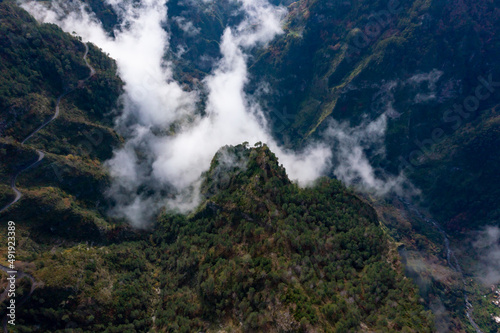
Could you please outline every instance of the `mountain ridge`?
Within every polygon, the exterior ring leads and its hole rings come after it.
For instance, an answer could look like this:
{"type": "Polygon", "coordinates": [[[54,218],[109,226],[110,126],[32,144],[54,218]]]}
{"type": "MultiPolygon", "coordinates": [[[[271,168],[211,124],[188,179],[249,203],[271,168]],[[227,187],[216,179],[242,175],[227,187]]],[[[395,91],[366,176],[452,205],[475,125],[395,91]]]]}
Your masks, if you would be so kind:
{"type": "MultiPolygon", "coordinates": [[[[375,198],[348,190],[339,181],[321,177],[313,186],[303,189],[293,183],[266,144],[225,146],[217,152],[201,183],[201,205],[186,216],[164,209],[145,230],[134,230],[123,221],[107,214],[114,203],[104,195],[112,180],[103,164],[124,141],[113,127],[113,119],[120,111],[119,96],[124,92],[115,62],[90,43],[89,59],[97,74],[83,86],[78,83],[86,74],[81,41],[53,25],[39,24],[11,1],[0,2],[0,69],[0,132],[0,203],[10,201],[9,177],[36,159],[38,149],[48,152],[42,164],[21,175],[18,184],[25,197],[0,217],[15,216],[20,236],[19,267],[44,284],[20,310],[20,332],[39,324],[38,331],[61,331],[72,328],[87,331],[207,330],[246,331],[437,331],[474,332],[466,317],[464,295],[468,295],[474,306],[472,314],[483,330],[498,330],[491,317],[499,311],[491,303],[494,291],[473,282],[477,253],[470,240],[470,231],[498,221],[498,180],[498,94],[496,90],[467,117],[462,116],[458,130],[442,118],[453,111],[453,104],[474,96],[481,77],[495,81],[498,70],[494,57],[499,45],[494,33],[498,17],[495,2],[442,0],[401,3],[403,9],[382,23],[376,16],[389,10],[386,2],[290,1],[283,34],[263,49],[255,48],[249,53],[250,93],[257,92],[275,135],[287,147],[301,148],[306,139],[321,140],[323,131],[336,121],[354,127],[386,115],[382,155],[377,147],[362,148],[383,179],[400,172],[402,157],[412,166],[404,171],[424,193],[428,207],[447,232],[434,228],[427,216],[398,197],[375,198]],[[58,94],[75,87],[75,91],[61,102],[61,117],[22,146],[19,141],[52,114],[58,94]],[[447,256],[450,246],[462,246],[464,274],[454,272],[447,256]],[[384,27],[364,45],[359,43],[373,19],[384,27]],[[271,94],[260,91],[253,83],[269,82],[271,94]],[[442,129],[444,134],[429,147],[435,129],[442,129]],[[424,151],[420,159],[411,159],[412,152],[424,151]]],[[[188,2],[171,2],[174,17],[163,28],[176,35],[171,40],[173,50],[181,47],[185,37],[181,25],[184,17],[200,25],[200,32],[188,38],[194,45],[183,58],[168,54],[164,60],[173,62],[174,78],[189,87],[200,87],[200,82],[215,67],[222,28],[241,19],[220,1],[191,9],[188,2]]],[[[119,22],[111,7],[94,0],[86,1],[105,26],[110,36],[119,22]]],[[[19,286],[22,293],[30,283],[25,281],[19,286]]]]}

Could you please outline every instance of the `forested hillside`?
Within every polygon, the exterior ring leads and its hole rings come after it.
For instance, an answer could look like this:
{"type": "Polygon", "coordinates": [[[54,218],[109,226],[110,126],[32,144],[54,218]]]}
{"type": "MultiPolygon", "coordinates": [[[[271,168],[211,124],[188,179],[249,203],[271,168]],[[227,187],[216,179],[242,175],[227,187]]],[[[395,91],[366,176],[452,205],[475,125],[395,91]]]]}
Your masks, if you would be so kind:
{"type": "Polygon", "coordinates": [[[1,50],[2,164],[2,202],[7,203],[14,195],[8,184],[12,176],[36,159],[36,149],[46,153],[42,162],[20,174],[16,183],[24,197],[3,213],[2,218],[16,217],[18,243],[17,268],[32,275],[18,281],[18,295],[27,299],[17,310],[16,332],[39,332],[77,329],[87,332],[107,331],[111,332],[161,330],[186,332],[196,330],[216,331],[216,327],[245,331],[343,331],[371,329],[420,332],[431,331],[432,317],[420,303],[416,286],[402,274],[402,267],[395,250],[380,228],[375,211],[336,181],[322,179],[314,188],[300,189],[290,181],[274,155],[265,145],[250,149],[245,146],[225,147],[215,156],[202,187],[205,202],[190,216],[163,213],[153,233],[132,231],[106,216],[107,201],[103,194],[110,179],[102,164],[122,141],[110,126],[122,83],[116,75],[116,64],[91,44],[89,50],[89,63],[97,72],[86,81],[82,80],[89,75],[84,59],[85,47],[78,39],[62,32],[56,25],[40,24],[11,2],[1,2],[0,7],[1,50]],[[54,114],[59,97],[60,115],[23,144],[25,138],[54,114]]]}
{"type": "Polygon", "coordinates": [[[163,214],[153,233],[137,234],[135,241],[114,241],[110,244],[58,246],[35,252],[25,248],[25,259],[31,263],[25,269],[45,285],[38,287],[19,313],[18,331],[36,327],[35,331],[54,331],[66,328],[78,328],[85,332],[107,331],[111,332],[161,330],[176,332],[208,331],[285,332],[317,331],[322,332],[373,331],[394,332],[432,332],[432,315],[420,305],[418,292],[412,282],[402,274],[402,267],[394,247],[381,230],[375,211],[336,181],[322,178],[313,188],[301,189],[291,182],[273,154],[266,146],[251,148],[240,146],[221,148],[204,180],[203,191],[206,198],[199,208],[189,216],[163,214]]]}
{"type": "MultiPolygon", "coordinates": [[[[223,146],[213,158],[209,170],[202,175],[199,206],[183,215],[166,204],[177,195],[170,186],[145,181],[125,196],[158,200],[139,231],[109,212],[119,206],[108,194],[112,180],[106,163],[126,140],[117,133],[115,124],[127,100],[117,63],[98,47],[51,24],[40,24],[13,1],[0,1],[0,209],[14,200],[13,181],[23,197],[0,214],[2,221],[16,220],[16,268],[28,275],[17,280],[17,294],[26,301],[18,305],[16,326],[8,326],[11,332],[386,332],[479,332],[473,325],[479,324],[484,332],[497,332],[500,307],[492,304],[498,286],[480,285],[479,259],[488,251],[470,240],[486,225],[499,226],[500,100],[499,36],[500,3],[496,0],[436,0],[386,1],[274,0],[269,3],[286,6],[282,34],[269,43],[250,47],[234,44],[247,68],[241,70],[245,108],[261,110],[282,151],[300,152],[312,142],[322,143],[333,152],[331,172],[304,189],[290,180],[284,167],[266,144],[223,146]],[[341,129],[347,142],[353,141],[359,148],[380,184],[403,171],[413,185],[396,192],[357,191],[358,179],[343,185],[335,173],[335,163],[347,157],[334,155],[338,143],[327,134],[341,129]],[[356,139],[356,129],[375,127],[382,118],[385,126],[356,139]],[[32,136],[28,136],[55,115],[59,105],[59,116],[32,136]],[[380,142],[369,142],[372,134],[382,133],[380,142]]],[[[194,112],[168,128],[151,126],[152,147],[132,146],[134,156],[147,162],[188,124],[205,116],[208,93],[207,78],[222,68],[221,38],[227,26],[235,29],[245,18],[239,1],[197,1],[168,0],[168,19],[160,23],[169,38],[160,69],[184,91],[193,91],[194,112]]],[[[127,28],[108,1],[84,0],[110,37],[127,28]]],[[[7,249],[0,245],[0,265],[6,266],[7,249]]],[[[153,164],[146,165],[137,178],[152,174],[153,164]]],[[[6,274],[0,270],[0,292],[7,285],[6,274]]],[[[156,89],[148,77],[140,88],[156,89]]],[[[6,304],[0,303],[0,318],[5,318],[6,304]]],[[[7,244],[6,234],[0,232],[0,244],[7,244]]]]}
{"type": "Polygon", "coordinates": [[[111,157],[113,147],[120,145],[120,138],[112,128],[113,118],[112,112],[117,107],[117,99],[122,90],[122,83],[117,75],[115,63],[93,45],[89,46],[88,60],[97,73],[87,81],[81,82],[90,73],[84,61],[85,46],[77,38],[65,33],[55,25],[38,23],[26,12],[11,2],[1,2],[0,7],[0,129],[1,133],[0,146],[1,161],[0,166],[0,207],[14,199],[14,193],[10,187],[11,177],[37,159],[36,149],[45,152],[45,157],[38,166],[20,174],[17,184],[24,197],[7,212],[2,213],[2,218],[15,217],[30,224],[34,234],[63,236],[67,238],[79,238],[86,234],[98,237],[99,231],[107,225],[102,217],[106,206],[103,193],[109,183],[107,174],[102,167],[102,162],[111,157]],[[54,115],[58,98],[64,93],[69,93],[60,99],[60,116],[24,143],[20,144],[31,133],[54,115]]]}
{"type": "Polygon", "coordinates": [[[293,3],[289,8],[285,35],[273,42],[266,50],[255,57],[252,74],[276,89],[263,97],[270,109],[270,117],[274,120],[276,135],[289,144],[299,146],[309,137],[320,137],[331,119],[348,122],[352,127],[375,120],[384,113],[388,118],[385,142],[386,156],[367,147],[367,153],[373,165],[393,175],[403,170],[422,191],[427,205],[449,230],[460,231],[475,229],[485,224],[498,224],[500,202],[498,189],[499,165],[498,152],[500,146],[498,105],[500,101],[500,69],[497,59],[500,52],[500,41],[497,33],[500,17],[498,1],[419,0],[406,2],[392,1],[324,1],[302,0],[293,3]]]}

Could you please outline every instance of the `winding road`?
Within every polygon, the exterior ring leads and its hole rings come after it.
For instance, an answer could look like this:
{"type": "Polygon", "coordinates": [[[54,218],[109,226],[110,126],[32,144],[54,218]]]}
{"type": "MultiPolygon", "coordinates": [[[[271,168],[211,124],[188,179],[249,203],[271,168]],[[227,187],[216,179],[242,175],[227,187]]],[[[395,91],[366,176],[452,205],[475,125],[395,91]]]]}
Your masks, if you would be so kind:
{"type": "MultiPolygon", "coordinates": [[[[16,186],[17,178],[21,173],[33,167],[41,162],[45,158],[45,153],[40,150],[36,150],[38,155],[38,159],[34,162],[19,171],[11,177],[11,188],[14,192],[15,196],[14,200],[5,206],[1,210],[0,208],[0,213],[2,213],[8,209],[22,198],[22,193],[18,190],[16,186]]],[[[76,89],[76,87],[61,94],[57,99],[54,115],[50,119],[46,121],[24,139],[21,143],[22,146],[32,137],[54,120],[59,117],[60,111],[59,106],[62,98],[63,98],[70,93],[76,89]]],[[[94,68],[88,63],[87,57],[89,50],[88,44],[85,43],[85,53],[83,59],[87,67],[91,71],[88,77],[84,79],[79,81],[77,87],[81,87],[87,81],[94,76],[96,72],[94,68]]]]}
{"type": "MultiPolygon", "coordinates": [[[[15,194],[15,199],[0,210],[0,214],[8,209],[22,198],[22,194],[16,186],[17,177],[23,172],[39,164],[45,158],[45,153],[40,150],[36,150],[39,158],[34,162],[18,171],[18,172],[11,177],[11,187],[15,194]]],[[[50,119],[46,121],[24,139],[21,143],[22,147],[27,141],[59,116],[60,112],[59,106],[62,98],[64,97],[76,89],[76,87],[65,92],[58,96],[54,114],[50,119]]],[[[16,308],[28,300],[38,285],[34,278],[30,275],[18,270],[16,272],[16,282],[24,277],[28,277],[31,281],[31,289],[29,293],[22,298],[20,302],[17,303],[16,308]]],[[[85,82],[95,75],[96,71],[88,62],[87,57],[89,50],[88,44],[85,43],[85,52],[83,59],[90,72],[89,76],[82,80],[78,81],[77,89],[78,88],[82,87],[85,82]]],[[[7,315],[2,320],[3,333],[8,333],[7,324],[7,315]]],[[[7,298],[7,289],[0,296],[0,302],[7,298]]],[[[0,265],[0,270],[7,272],[12,271],[10,268],[0,265]]]]}

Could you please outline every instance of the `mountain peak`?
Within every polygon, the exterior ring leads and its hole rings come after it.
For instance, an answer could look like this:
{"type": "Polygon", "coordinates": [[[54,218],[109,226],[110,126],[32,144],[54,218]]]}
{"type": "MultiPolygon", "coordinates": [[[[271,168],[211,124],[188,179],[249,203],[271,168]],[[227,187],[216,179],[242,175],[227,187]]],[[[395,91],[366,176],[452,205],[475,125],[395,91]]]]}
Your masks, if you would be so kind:
{"type": "Polygon", "coordinates": [[[254,147],[249,147],[247,142],[234,146],[224,146],[217,152],[212,160],[209,170],[204,174],[204,178],[202,186],[202,194],[206,197],[210,197],[219,193],[224,190],[233,189],[240,187],[248,187],[252,189],[252,192],[261,192],[266,183],[271,182],[278,186],[286,185],[291,183],[283,166],[278,163],[278,159],[274,153],[269,149],[267,145],[260,142],[256,143],[254,147]]]}

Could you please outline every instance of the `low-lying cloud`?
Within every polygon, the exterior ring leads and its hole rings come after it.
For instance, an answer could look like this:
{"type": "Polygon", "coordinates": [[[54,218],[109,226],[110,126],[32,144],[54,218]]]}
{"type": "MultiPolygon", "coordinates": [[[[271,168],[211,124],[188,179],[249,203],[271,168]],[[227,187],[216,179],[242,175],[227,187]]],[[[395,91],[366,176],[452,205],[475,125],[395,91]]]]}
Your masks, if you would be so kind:
{"type": "MultiPolygon", "coordinates": [[[[199,192],[202,173],[207,170],[214,155],[222,146],[239,144],[243,142],[264,142],[277,155],[291,179],[303,186],[310,184],[320,176],[332,171],[334,175],[348,185],[353,185],[360,189],[382,195],[392,192],[400,194],[416,192],[403,175],[393,176],[372,167],[370,157],[385,158],[384,141],[388,121],[400,115],[394,108],[392,91],[398,83],[392,82],[382,85],[379,98],[381,109],[377,119],[354,127],[331,120],[320,141],[310,143],[299,152],[285,149],[277,144],[271,134],[268,123],[257,96],[248,95],[244,90],[249,80],[247,64],[250,52],[254,47],[263,47],[283,32],[281,24],[287,12],[284,7],[272,5],[266,0],[234,0],[239,4],[243,19],[239,24],[226,27],[220,39],[220,57],[213,70],[202,82],[203,92],[186,88],[173,79],[173,64],[165,60],[169,54],[182,58],[183,50],[171,50],[166,26],[171,22],[178,25],[187,36],[199,34],[201,30],[186,18],[177,16],[169,19],[166,0],[117,1],[107,0],[119,17],[120,23],[111,38],[96,17],[80,1],[52,1],[49,9],[36,1],[25,1],[22,5],[40,21],[55,23],[68,32],[75,32],[86,41],[93,42],[117,61],[119,73],[125,84],[125,92],[121,99],[123,113],[116,121],[116,128],[126,139],[125,144],[114,152],[113,158],[106,163],[113,181],[107,193],[117,203],[112,215],[128,219],[136,227],[146,227],[160,209],[165,207],[185,212],[194,208],[201,200],[199,192]],[[199,103],[202,94],[206,94],[204,103],[199,103]]],[[[432,93],[441,72],[433,72],[413,77],[407,82],[416,85],[428,82],[432,93]]],[[[210,0],[202,5],[210,6],[210,0]]]]}
{"type": "MultiPolygon", "coordinates": [[[[243,91],[248,81],[247,65],[248,51],[255,47],[265,45],[282,32],[281,21],[286,13],[286,8],[272,5],[264,0],[238,0],[245,17],[239,25],[226,28],[220,42],[221,57],[215,69],[203,82],[208,93],[205,112],[197,112],[198,91],[189,91],[173,80],[172,65],[164,60],[166,52],[172,52],[169,48],[169,37],[164,26],[168,22],[166,0],[119,1],[107,0],[119,16],[121,24],[112,38],[104,31],[99,21],[79,1],[72,2],[71,6],[64,2],[53,1],[49,9],[33,1],[24,2],[23,7],[33,14],[39,21],[56,23],[69,33],[74,31],[86,41],[94,42],[117,61],[120,76],[125,81],[125,93],[121,100],[125,110],[117,121],[116,128],[126,138],[126,142],[107,163],[114,181],[108,193],[117,203],[114,215],[128,219],[135,226],[144,228],[157,210],[165,206],[187,212],[199,202],[200,175],[208,169],[211,160],[217,150],[223,145],[262,141],[266,143],[276,154],[287,170],[290,177],[305,186],[327,171],[332,152],[325,144],[313,143],[299,153],[281,149],[271,136],[266,119],[259,104],[243,91]]],[[[175,18],[175,22],[187,33],[195,34],[199,30],[186,20],[175,18]]]]}
{"type": "Polygon", "coordinates": [[[328,128],[323,134],[327,142],[329,142],[333,150],[333,172],[336,177],[346,184],[354,186],[363,191],[370,192],[379,195],[385,195],[389,193],[396,193],[400,195],[412,195],[418,192],[401,172],[398,176],[390,175],[383,170],[374,168],[370,162],[367,152],[370,152],[370,157],[382,159],[385,158],[385,136],[387,128],[388,118],[387,114],[393,109],[389,108],[377,118],[370,122],[366,120],[357,126],[351,127],[348,122],[340,123],[333,119],[330,120],[328,128]]]}
{"type": "Polygon", "coordinates": [[[477,276],[480,281],[487,286],[498,284],[500,284],[500,228],[497,226],[486,226],[485,228],[478,232],[473,243],[474,248],[476,249],[480,259],[477,268],[478,272],[477,276]]]}

